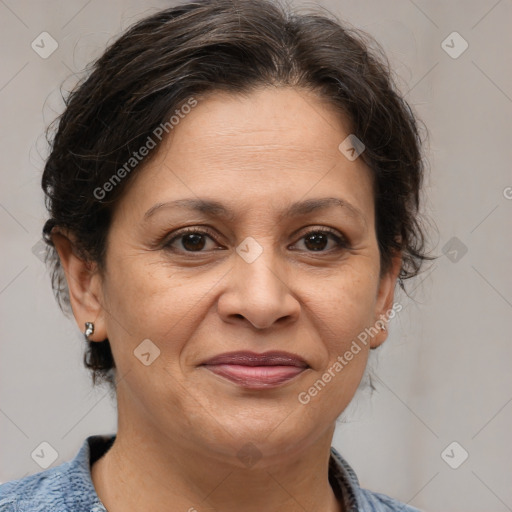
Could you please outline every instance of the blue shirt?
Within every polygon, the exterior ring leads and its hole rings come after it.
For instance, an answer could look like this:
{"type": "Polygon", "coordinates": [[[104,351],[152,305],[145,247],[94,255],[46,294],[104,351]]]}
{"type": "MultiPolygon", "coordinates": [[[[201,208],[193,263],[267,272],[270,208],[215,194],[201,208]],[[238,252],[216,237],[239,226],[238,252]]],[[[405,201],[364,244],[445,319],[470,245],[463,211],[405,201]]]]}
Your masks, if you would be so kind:
{"type": "MultiPolygon", "coordinates": [[[[97,495],[91,477],[91,465],[111,447],[116,435],[95,435],[87,438],[74,459],[57,466],[29,476],[0,485],[0,512],[107,512],[97,495]]],[[[331,446],[331,456],[329,462],[329,481],[338,500],[343,503],[347,512],[421,512],[417,509],[399,502],[383,494],[369,491],[360,487],[358,479],[353,470],[337,451],[331,446]]]]}

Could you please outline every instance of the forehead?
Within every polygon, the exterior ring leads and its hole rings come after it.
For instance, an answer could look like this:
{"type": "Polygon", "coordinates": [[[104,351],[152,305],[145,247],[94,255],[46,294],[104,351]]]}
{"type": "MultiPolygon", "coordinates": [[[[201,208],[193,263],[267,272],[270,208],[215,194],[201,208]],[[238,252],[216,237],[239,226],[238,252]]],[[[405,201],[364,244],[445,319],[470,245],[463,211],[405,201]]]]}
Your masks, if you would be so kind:
{"type": "Polygon", "coordinates": [[[333,106],[310,91],[288,87],[279,88],[259,88],[250,93],[233,95],[223,92],[216,92],[198,100],[198,104],[180,123],[176,130],[172,130],[168,142],[172,145],[178,145],[183,153],[193,153],[195,159],[205,160],[214,153],[225,158],[231,155],[238,157],[246,164],[253,159],[255,166],[267,157],[282,157],[287,164],[286,154],[308,161],[313,160],[324,160],[339,156],[338,146],[349,133],[347,122],[333,106]]]}
{"type": "Polygon", "coordinates": [[[337,110],[310,91],[288,88],[262,88],[245,95],[234,95],[221,92],[197,98],[197,105],[187,114],[183,115],[159,148],[156,155],[139,174],[129,192],[130,200],[148,207],[185,198],[216,198],[221,202],[236,204],[237,200],[246,207],[250,204],[276,204],[282,199],[287,205],[309,197],[332,196],[340,197],[360,210],[372,209],[371,174],[360,158],[350,162],[340,151],[338,146],[349,134],[345,120],[337,110]]]}

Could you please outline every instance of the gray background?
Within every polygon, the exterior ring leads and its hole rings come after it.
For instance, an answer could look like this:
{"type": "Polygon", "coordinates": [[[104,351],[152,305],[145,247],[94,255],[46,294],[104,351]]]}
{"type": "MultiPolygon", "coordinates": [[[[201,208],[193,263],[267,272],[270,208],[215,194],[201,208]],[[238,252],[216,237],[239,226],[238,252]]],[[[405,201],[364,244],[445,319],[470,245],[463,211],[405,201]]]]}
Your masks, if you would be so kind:
{"type": "MultiPolygon", "coordinates": [[[[512,274],[510,269],[512,201],[511,147],[512,75],[511,1],[327,0],[319,2],[353,25],[369,32],[383,45],[397,73],[402,90],[430,131],[425,211],[439,231],[433,233],[433,244],[440,258],[409,286],[415,300],[399,295],[404,310],[392,321],[390,337],[373,360],[378,378],[375,395],[360,392],[339,424],[333,443],[353,465],[363,485],[430,511],[512,511],[512,443],[510,439],[512,412],[511,334],[512,274]],[[452,469],[440,455],[455,440],[470,456],[458,469],[452,469]],[[455,59],[447,54],[441,43],[455,30],[470,44],[467,50],[455,59]]],[[[47,150],[42,130],[62,110],[59,89],[72,87],[78,71],[103,51],[105,44],[140,17],[174,2],[120,0],[108,2],[76,0],[43,2],[0,0],[0,41],[2,45],[0,79],[1,132],[0,219],[1,225],[0,306],[1,315],[0,402],[1,453],[0,482],[41,471],[30,455],[44,440],[59,452],[54,466],[72,458],[87,435],[116,431],[115,407],[104,388],[92,389],[86,370],[82,366],[82,337],[75,322],[63,316],[53,298],[44,265],[33,252],[45,217],[40,176],[47,150]],[[60,45],[53,54],[44,60],[30,46],[43,30],[48,32],[60,45]]],[[[461,447],[449,452],[451,465],[460,460],[461,447]]],[[[454,52],[461,48],[460,41],[447,39],[454,52]]]]}

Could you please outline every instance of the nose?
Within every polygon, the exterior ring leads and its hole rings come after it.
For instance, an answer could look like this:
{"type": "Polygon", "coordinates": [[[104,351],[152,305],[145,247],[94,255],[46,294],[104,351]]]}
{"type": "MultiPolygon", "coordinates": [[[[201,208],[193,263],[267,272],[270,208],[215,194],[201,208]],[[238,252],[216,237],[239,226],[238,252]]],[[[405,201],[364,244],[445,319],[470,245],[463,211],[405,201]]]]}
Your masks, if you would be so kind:
{"type": "Polygon", "coordinates": [[[258,329],[267,329],[278,324],[283,324],[297,320],[300,310],[300,304],[292,290],[290,269],[286,267],[287,263],[274,256],[269,249],[263,252],[256,260],[250,263],[237,255],[233,268],[226,277],[228,284],[218,300],[218,312],[223,320],[230,323],[238,321],[247,321],[254,327],[258,329]]]}

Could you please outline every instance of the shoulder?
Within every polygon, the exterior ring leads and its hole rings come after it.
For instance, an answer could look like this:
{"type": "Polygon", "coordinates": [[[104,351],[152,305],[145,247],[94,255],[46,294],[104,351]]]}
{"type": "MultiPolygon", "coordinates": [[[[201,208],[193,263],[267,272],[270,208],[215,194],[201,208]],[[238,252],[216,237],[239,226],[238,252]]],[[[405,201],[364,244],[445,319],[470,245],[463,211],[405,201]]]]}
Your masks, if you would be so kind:
{"type": "Polygon", "coordinates": [[[351,512],[421,512],[420,510],[381,493],[371,491],[361,487],[357,476],[353,469],[349,464],[334,447],[331,447],[331,460],[330,469],[333,481],[341,491],[344,502],[345,509],[351,512]]]}
{"type": "Polygon", "coordinates": [[[112,444],[116,436],[89,436],[83,443],[75,458],[59,465],[17,480],[10,481],[0,485],[0,512],[94,512],[105,511],[95,491],[90,472],[90,463],[104,453],[112,444]]]}
{"type": "Polygon", "coordinates": [[[0,485],[0,512],[22,512],[26,511],[35,512],[51,510],[54,512],[60,512],[66,510],[63,498],[62,480],[69,463],[64,463],[62,465],[0,485]]]}
{"type": "Polygon", "coordinates": [[[368,489],[359,488],[359,496],[362,507],[361,510],[372,512],[422,512],[416,508],[399,501],[384,494],[367,490],[368,489]]]}

